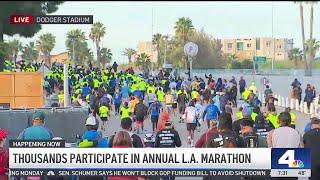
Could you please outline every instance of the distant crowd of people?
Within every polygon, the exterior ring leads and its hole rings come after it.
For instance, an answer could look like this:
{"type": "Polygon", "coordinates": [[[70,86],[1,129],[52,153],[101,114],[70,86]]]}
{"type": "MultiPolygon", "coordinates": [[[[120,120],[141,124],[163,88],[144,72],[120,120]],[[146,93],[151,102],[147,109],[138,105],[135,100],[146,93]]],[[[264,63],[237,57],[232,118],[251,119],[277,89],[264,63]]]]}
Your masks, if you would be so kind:
{"type": "MultiPolygon", "coordinates": [[[[181,147],[185,144],[190,147],[199,148],[257,148],[261,147],[278,148],[290,148],[309,147],[312,151],[312,180],[320,180],[320,158],[319,154],[320,146],[320,122],[319,117],[313,115],[303,136],[295,129],[297,118],[296,114],[287,107],[283,112],[279,112],[273,102],[277,100],[273,95],[270,82],[265,83],[265,103],[258,98],[258,89],[254,81],[248,84],[242,76],[238,82],[234,76],[228,80],[224,78],[215,78],[211,74],[200,77],[195,76],[191,79],[179,76],[175,77],[170,76],[168,72],[161,70],[157,76],[147,76],[135,73],[131,67],[125,71],[118,71],[116,66],[104,69],[89,67],[76,66],[69,69],[70,91],[73,105],[88,107],[90,113],[84,125],[86,129],[76,146],[80,148],[90,147],[105,148],[133,148],[156,147],[176,148],[181,147]],[[102,136],[102,132],[113,131],[107,122],[111,119],[118,119],[121,129],[107,139],[102,136]],[[144,122],[149,120],[152,131],[148,132],[144,122]],[[176,127],[184,123],[186,131],[178,131],[176,127]],[[194,134],[197,130],[202,134],[196,139],[194,134]],[[186,136],[187,142],[183,142],[181,136],[186,136]],[[205,131],[201,132],[201,126],[206,126],[205,131]]],[[[18,139],[31,140],[49,140],[60,135],[53,135],[49,127],[45,127],[44,123],[46,118],[43,112],[39,111],[33,114],[32,125],[21,132],[18,139]]],[[[63,77],[62,66],[54,65],[45,79],[44,87],[48,94],[53,94],[58,90],[59,102],[53,106],[63,105],[63,77]]],[[[7,150],[4,146],[6,138],[8,134],[6,130],[0,128],[0,174],[4,175],[8,169],[8,159],[7,150]]],[[[109,180],[122,179],[131,180],[142,179],[161,179],[158,177],[108,177],[109,180]]],[[[315,90],[307,86],[305,102],[309,102],[309,96],[315,98],[315,90]]],[[[298,90],[301,84],[297,79],[292,85],[294,94],[298,98],[298,90]]],[[[240,179],[240,177],[204,177],[204,179],[240,179]]],[[[175,177],[161,177],[163,179],[175,179],[175,177]]]]}

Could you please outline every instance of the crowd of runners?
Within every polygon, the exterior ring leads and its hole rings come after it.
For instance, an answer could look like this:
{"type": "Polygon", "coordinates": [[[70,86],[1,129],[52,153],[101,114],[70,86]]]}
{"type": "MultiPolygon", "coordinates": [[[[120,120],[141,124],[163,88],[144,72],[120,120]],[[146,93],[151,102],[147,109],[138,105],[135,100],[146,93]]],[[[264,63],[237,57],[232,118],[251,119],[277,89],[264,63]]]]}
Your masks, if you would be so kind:
{"type": "MultiPolygon", "coordinates": [[[[307,126],[303,137],[295,128],[297,119],[295,113],[286,108],[283,112],[277,111],[270,82],[265,82],[264,103],[258,97],[258,89],[255,82],[246,82],[243,77],[227,79],[214,77],[210,74],[203,77],[194,76],[190,79],[178,76],[173,76],[168,72],[162,70],[155,76],[148,76],[136,73],[130,68],[124,71],[118,71],[116,63],[112,67],[104,69],[94,68],[90,65],[87,69],[81,66],[69,67],[69,89],[73,106],[79,106],[88,107],[90,113],[85,123],[86,129],[75,146],[79,148],[89,147],[112,148],[124,148],[162,147],[173,148],[180,147],[186,143],[188,147],[201,148],[257,148],[261,147],[284,148],[291,148],[308,147],[312,149],[312,180],[320,180],[320,121],[317,116],[313,116],[307,126]],[[104,131],[114,131],[107,125],[111,118],[119,122],[122,130],[118,131],[107,139],[101,135],[104,131]],[[185,132],[178,132],[174,126],[185,123],[185,132]],[[197,130],[202,135],[197,140],[194,135],[197,130]],[[182,142],[180,136],[187,136],[187,142],[182,142]],[[146,124],[152,126],[149,132],[145,126],[146,124]]],[[[63,90],[63,66],[54,64],[50,71],[45,78],[44,88],[48,95],[57,94],[59,101],[51,106],[63,106],[64,101],[63,90]]],[[[49,128],[44,126],[45,116],[43,112],[39,111],[33,114],[32,121],[33,125],[20,133],[18,139],[30,140],[35,139],[46,140],[55,138],[49,128]]],[[[7,131],[0,128],[0,161],[0,174],[4,174],[7,169],[8,154],[4,147],[7,131]]],[[[316,96],[315,87],[307,86],[304,99],[309,105],[316,96]]],[[[296,79],[292,84],[292,96],[301,99],[301,83],[296,79]]],[[[132,180],[140,178],[153,179],[159,179],[154,177],[107,177],[111,180],[120,179],[132,180]]],[[[241,179],[237,177],[204,177],[205,179],[241,179]]],[[[174,177],[161,177],[165,179],[174,179],[174,177]]],[[[96,177],[92,179],[100,179],[96,177]]]]}

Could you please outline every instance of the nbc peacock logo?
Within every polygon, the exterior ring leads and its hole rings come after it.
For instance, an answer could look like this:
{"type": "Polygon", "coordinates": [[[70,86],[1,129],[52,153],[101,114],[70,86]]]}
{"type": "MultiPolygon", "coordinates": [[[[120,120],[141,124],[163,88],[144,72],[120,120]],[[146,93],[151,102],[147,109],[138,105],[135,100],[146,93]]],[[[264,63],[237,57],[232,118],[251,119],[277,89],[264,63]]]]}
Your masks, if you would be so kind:
{"type": "Polygon", "coordinates": [[[304,167],[304,163],[300,160],[294,160],[291,165],[290,167],[295,168],[303,168],[304,167]]]}

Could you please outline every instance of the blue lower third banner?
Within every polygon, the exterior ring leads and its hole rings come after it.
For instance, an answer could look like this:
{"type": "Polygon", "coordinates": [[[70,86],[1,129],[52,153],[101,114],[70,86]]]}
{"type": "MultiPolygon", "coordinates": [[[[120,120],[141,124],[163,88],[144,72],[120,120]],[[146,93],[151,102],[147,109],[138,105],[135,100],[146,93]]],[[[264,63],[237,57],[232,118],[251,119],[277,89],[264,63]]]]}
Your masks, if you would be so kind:
{"type": "Polygon", "coordinates": [[[272,168],[271,175],[273,177],[310,177],[311,175],[311,150],[308,148],[273,148],[271,151],[271,170],[272,168]]]}

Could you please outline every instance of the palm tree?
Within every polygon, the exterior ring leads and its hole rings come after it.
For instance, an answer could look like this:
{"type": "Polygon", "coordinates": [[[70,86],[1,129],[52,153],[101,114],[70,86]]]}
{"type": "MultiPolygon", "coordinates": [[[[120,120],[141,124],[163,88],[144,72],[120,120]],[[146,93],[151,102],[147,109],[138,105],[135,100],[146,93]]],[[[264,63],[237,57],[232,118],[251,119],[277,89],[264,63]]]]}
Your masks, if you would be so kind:
{"type": "Polygon", "coordinates": [[[320,41],[316,41],[316,39],[310,39],[306,41],[305,45],[307,54],[310,56],[310,57],[312,61],[315,57],[316,53],[316,51],[318,51],[320,47],[320,41]]]}
{"type": "Polygon", "coordinates": [[[304,18],[303,11],[304,13],[302,1],[295,1],[295,3],[299,5],[300,22],[301,28],[302,37],[303,53],[303,60],[306,61],[305,48],[305,39],[304,24],[304,18]]]}
{"type": "Polygon", "coordinates": [[[72,29],[74,30],[70,30],[67,34],[66,46],[68,50],[69,54],[72,58],[73,63],[82,61],[83,59],[83,54],[87,54],[89,53],[88,51],[86,39],[85,32],[84,32],[80,29],[72,29]],[[76,57],[71,56],[73,55],[73,40],[74,42],[75,55],[76,57]],[[76,59],[73,59],[74,58],[76,59]]]}
{"type": "Polygon", "coordinates": [[[298,48],[294,48],[292,49],[291,49],[288,55],[289,60],[294,61],[294,64],[297,69],[298,63],[298,61],[302,59],[302,55],[303,55],[301,50],[298,48]]]}
{"type": "Polygon", "coordinates": [[[102,61],[100,61],[104,69],[106,63],[110,63],[112,59],[112,55],[114,54],[111,53],[111,49],[106,48],[102,48],[101,51],[101,58],[100,60],[102,61]]]}
{"type": "Polygon", "coordinates": [[[32,62],[34,60],[36,60],[39,54],[37,50],[36,51],[35,43],[33,42],[29,42],[29,44],[25,45],[22,50],[22,58],[27,61],[32,62]]]}
{"type": "Polygon", "coordinates": [[[16,61],[18,54],[22,49],[22,45],[20,41],[16,39],[12,40],[14,41],[9,41],[8,44],[8,48],[10,56],[11,58],[12,56],[12,60],[16,63],[16,61]]]}
{"type": "Polygon", "coordinates": [[[182,17],[180,18],[179,18],[177,22],[176,22],[174,27],[176,36],[177,36],[180,42],[182,47],[183,47],[188,40],[189,36],[191,36],[194,32],[195,29],[193,25],[192,26],[192,21],[189,17],[185,18],[186,17],[182,17]]]}
{"type": "Polygon", "coordinates": [[[162,40],[163,36],[162,34],[158,33],[156,34],[154,34],[152,38],[152,44],[156,46],[157,54],[157,61],[160,65],[160,44],[162,40]]]}
{"type": "Polygon", "coordinates": [[[47,33],[40,36],[39,35],[39,39],[36,42],[36,46],[37,50],[43,54],[46,58],[46,63],[47,65],[51,65],[51,59],[50,54],[55,45],[55,36],[50,33],[47,33]]]}
{"type": "Polygon", "coordinates": [[[139,67],[139,69],[144,69],[149,66],[151,66],[151,61],[150,56],[145,53],[140,53],[142,54],[139,54],[136,61],[135,60],[135,65],[139,67]]]}
{"type": "MultiPolygon", "coordinates": [[[[192,20],[188,17],[189,18],[182,17],[178,19],[179,20],[175,23],[174,30],[175,28],[175,33],[178,39],[178,42],[180,42],[180,46],[183,47],[184,47],[185,43],[188,41],[189,37],[189,36],[193,35],[195,29],[193,25],[192,24],[192,20]]],[[[183,54],[181,55],[182,59],[181,58],[183,64],[184,63],[186,62],[186,59],[183,52],[182,52],[183,54]]],[[[189,70],[189,64],[187,61],[187,67],[189,70]]]]}
{"type": "Polygon", "coordinates": [[[125,49],[122,53],[122,55],[129,57],[128,58],[129,65],[131,63],[131,59],[132,55],[136,54],[137,52],[135,49],[131,48],[125,48],[125,49]]]}
{"type": "Polygon", "coordinates": [[[91,28],[91,31],[89,35],[90,39],[95,43],[97,52],[96,51],[97,55],[97,61],[100,62],[101,54],[100,50],[101,48],[100,46],[101,38],[103,38],[106,33],[106,27],[104,27],[104,26],[101,22],[97,22],[93,24],[91,28]]]}
{"type": "Polygon", "coordinates": [[[313,25],[314,13],[314,9],[313,5],[317,3],[316,1],[308,1],[308,3],[310,7],[310,35],[309,39],[312,39],[313,37],[313,25]]]}
{"type": "Polygon", "coordinates": [[[308,55],[307,67],[309,71],[308,70],[306,76],[312,76],[312,62],[313,62],[317,51],[319,50],[320,46],[320,41],[316,41],[315,39],[310,39],[306,41],[305,45],[306,49],[304,50],[306,50],[306,54],[308,55]]]}

